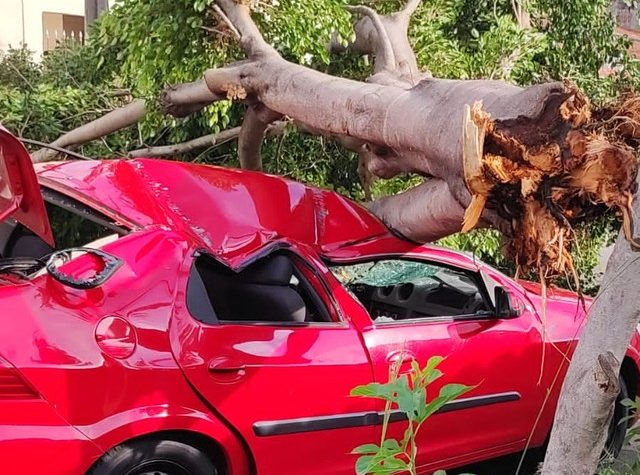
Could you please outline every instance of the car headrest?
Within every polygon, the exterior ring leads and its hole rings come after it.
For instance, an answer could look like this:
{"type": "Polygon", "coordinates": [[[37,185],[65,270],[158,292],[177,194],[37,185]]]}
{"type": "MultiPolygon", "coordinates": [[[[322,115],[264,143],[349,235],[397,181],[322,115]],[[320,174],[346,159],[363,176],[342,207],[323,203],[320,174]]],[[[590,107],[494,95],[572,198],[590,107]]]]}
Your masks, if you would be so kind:
{"type": "Polygon", "coordinates": [[[288,287],[269,285],[247,284],[242,287],[242,291],[238,293],[233,310],[234,319],[279,322],[304,322],[306,317],[306,309],[304,301],[296,291],[288,287]]]}
{"type": "Polygon", "coordinates": [[[293,272],[293,267],[290,260],[285,255],[277,255],[265,259],[251,266],[240,273],[239,277],[242,282],[249,284],[272,285],[289,285],[293,272]]]}

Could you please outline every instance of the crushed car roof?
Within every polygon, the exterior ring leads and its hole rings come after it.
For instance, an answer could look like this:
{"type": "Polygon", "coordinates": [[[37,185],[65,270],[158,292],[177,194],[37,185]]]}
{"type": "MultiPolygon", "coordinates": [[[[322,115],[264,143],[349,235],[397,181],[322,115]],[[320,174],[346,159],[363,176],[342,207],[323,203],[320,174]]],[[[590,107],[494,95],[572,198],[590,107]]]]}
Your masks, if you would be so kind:
{"type": "Polygon", "coordinates": [[[279,177],[234,169],[152,159],[79,161],[49,163],[36,165],[40,184],[62,192],[96,208],[119,221],[134,227],[143,227],[157,224],[183,231],[203,246],[229,258],[236,254],[246,254],[270,241],[285,237],[328,251],[353,243],[390,234],[390,230],[361,206],[333,192],[311,187],[279,177]]]}

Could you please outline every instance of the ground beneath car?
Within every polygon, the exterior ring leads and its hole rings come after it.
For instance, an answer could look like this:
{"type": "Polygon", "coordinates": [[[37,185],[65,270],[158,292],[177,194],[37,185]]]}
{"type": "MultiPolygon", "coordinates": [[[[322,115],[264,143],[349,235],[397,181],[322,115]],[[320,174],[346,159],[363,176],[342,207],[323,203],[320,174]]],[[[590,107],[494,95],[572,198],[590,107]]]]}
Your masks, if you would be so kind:
{"type": "MultiPolygon", "coordinates": [[[[452,475],[472,474],[475,475],[515,475],[521,458],[521,454],[517,454],[495,459],[481,463],[471,465],[449,472],[452,475]]],[[[620,455],[611,468],[611,471],[602,472],[606,475],[637,475],[637,472],[632,471],[630,467],[640,458],[640,443],[636,442],[627,446],[621,451],[620,455]]],[[[538,467],[537,461],[525,458],[525,461],[517,475],[536,475],[538,467]]]]}
{"type": "MultiPolygon", "coordinates": [[[[521,458],[521,454],[517,454],[491,460],[484,462],[467,466],[450,472],[453,475],[469,474],[478,475],[515,475],[521,458]]],[[[537,468],[537,463],[526,459],[518,475],[535,475],[537,468]]]]}

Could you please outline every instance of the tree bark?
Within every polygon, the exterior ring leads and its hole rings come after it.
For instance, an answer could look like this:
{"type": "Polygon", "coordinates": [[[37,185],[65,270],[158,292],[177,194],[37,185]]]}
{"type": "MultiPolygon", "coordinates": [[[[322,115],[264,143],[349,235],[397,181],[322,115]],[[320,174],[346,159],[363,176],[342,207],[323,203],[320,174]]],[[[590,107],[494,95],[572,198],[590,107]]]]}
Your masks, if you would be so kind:
{"type": "Polygon", "coordinates": [[[261,150],[265,134],[268,130],[270,124],[282,117],[282,115],[268,109],[261,104],[251,104],[245,114],[238,140],[238,157],[240,162],[241,168],[251,170],[258,171],[262,170],[262,165],[261,150]]]}
{"type": "MultiPolygon", "coordinates": [[[[609,423],[618,391],[618,374],[629,343],[640,321],[640,307],[638,303],[638,290],[640,286],[640,252],[630,244],[622,230],[617,239],[613,253],[609,260],[600,291],[589,313],[588,319],[575,351],[564,382],[542,471],[542,475],[582,475],[595,473],[604,448],[609,423]]],[[[640,213],[640,201],[636,199],[632,209],[635,214],[640,213]]]]}

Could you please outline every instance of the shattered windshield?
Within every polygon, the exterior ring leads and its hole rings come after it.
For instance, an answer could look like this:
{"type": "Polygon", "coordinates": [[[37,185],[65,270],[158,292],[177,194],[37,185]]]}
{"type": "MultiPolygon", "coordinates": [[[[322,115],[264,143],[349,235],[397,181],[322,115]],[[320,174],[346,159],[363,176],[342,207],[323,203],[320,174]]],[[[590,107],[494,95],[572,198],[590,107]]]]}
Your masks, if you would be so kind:
{"type": "Polygon", "coordinates": [[[341,283],[364,307],[369,313],[373,321],[377,323],[424,318],[462,316],[484,316],[491,310],[481,292],[481,288],[471,272],[432,262],[406,260],[401,259],[385,259],[361,263],[337,265],[331,267],[332,272],[341,283]]]}
{"type": "Polygon", "coordinates": [[[420,262],[393,260],[380,261],[370,262],[340,266],[336,266],[332,268],[333,273],[343,285],[358,283],[382,287],[396,284],[399,282],[404,282],[425,283],[434,280],[433,277],[442,272],[444,268],[420,262]]]}

